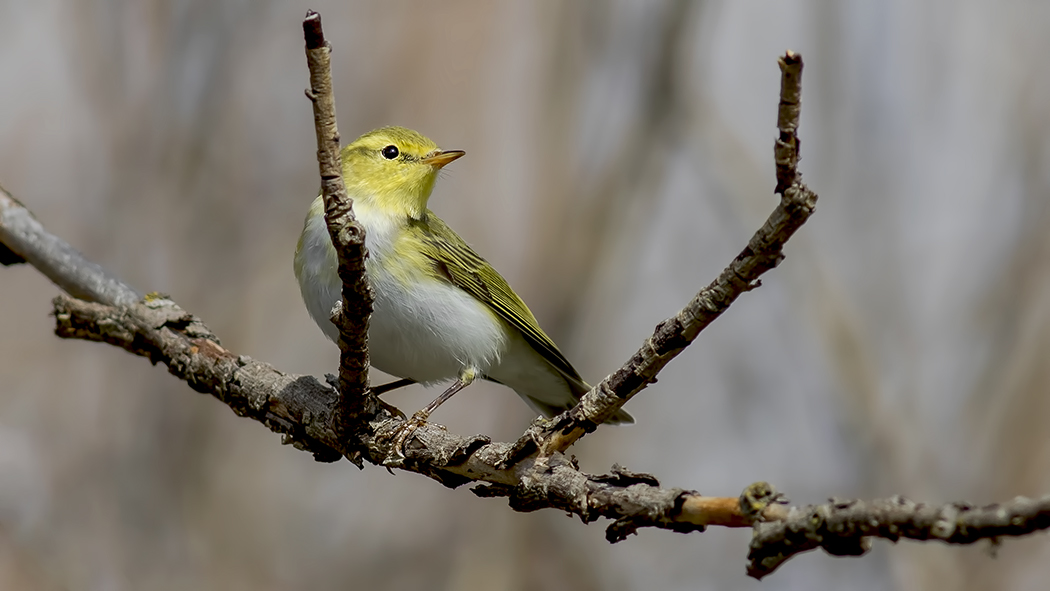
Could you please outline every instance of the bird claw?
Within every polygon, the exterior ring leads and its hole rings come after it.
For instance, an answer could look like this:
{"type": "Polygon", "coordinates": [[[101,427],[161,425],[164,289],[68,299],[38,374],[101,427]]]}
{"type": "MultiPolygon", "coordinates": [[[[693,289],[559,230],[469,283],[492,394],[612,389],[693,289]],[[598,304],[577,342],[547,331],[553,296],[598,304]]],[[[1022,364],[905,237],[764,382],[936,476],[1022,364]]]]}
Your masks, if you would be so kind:
{"type": "Polygon", "coordinates": [[[404,450],[406,445],[418,429],[426,423],[427,416],[421,412],[417,412],[410,418],[401,423],[391,435],[393,439],[389,454],[384,464],[400,464],[406,457],[404,450]]]}
{"type": "Polygon", "coordinates": [[[390,451],[383,464],[388,466],[401,464],[406,457],[404,451],[405,446],[417,429],[424,425],[431,414],[443,403],[456,393],[474,381],[478,374],[477,369],[467,368],[455,382],[437,398],[425,407],[417,412],[409,419],[400,424],[391,435],[393,439],[390,451]]]}

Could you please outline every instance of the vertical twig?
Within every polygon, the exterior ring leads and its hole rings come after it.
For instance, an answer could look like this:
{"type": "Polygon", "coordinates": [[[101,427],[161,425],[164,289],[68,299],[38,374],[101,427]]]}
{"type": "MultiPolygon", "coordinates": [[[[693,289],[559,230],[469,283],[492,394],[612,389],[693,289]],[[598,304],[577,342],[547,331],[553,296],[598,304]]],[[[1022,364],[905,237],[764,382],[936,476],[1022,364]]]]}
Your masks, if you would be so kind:
{"type": "Polygon", "coordinates": [[[797,135],[801,106],[801,78],[803,66],[801,55],[789,50],[777,60],[782,73],[780,100],[778,108],[778,125],[779,135],[774,147],[777,184],[775,193],[782,194],[799,179],[798,168],[800,141],[797,135]]]}
{"type": "Polygon", "coordinates": [[[337,128],[330,62],[330,47],[324,36],[320,14],[310,10],[303,22],[307,60],[310,73],[310,88],[306,94],[312,100],[318,149],[317,154],[327,225],[338,256],[338,273],[343,283],[341,306],[332,318],[339,330],[340,363],[339,374],[340,403],[334,418],[336,430],[342,437],[350,433],[349,422],[361,413],[367,384],[368,366],[367,334],[373,299],[365,272],[365,231],[355,218],[343,181],[340,154],[340,136],[337,128]]]}

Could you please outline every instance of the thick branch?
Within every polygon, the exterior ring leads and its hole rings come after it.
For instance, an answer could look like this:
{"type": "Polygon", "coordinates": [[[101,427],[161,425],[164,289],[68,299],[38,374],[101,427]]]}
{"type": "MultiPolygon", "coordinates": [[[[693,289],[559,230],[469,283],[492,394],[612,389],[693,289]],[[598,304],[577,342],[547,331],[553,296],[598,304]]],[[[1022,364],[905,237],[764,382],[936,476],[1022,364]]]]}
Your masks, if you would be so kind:
{"type": "Polygon", "coordinates": [[[349,433],[351,429],[350,421],[363,412],[363,396],[368,385],[368,367],[367,332],[372,309],[373,297],[366,277],[364,262],[367,256],[364,229],[356,220],[343,182],[340,155],[340,138],[337,126],[330,63],[330,46],[324,37],[320,15],[310,10],[303,22],[307,61],[310,73],[310,88],[306,94],[312,101],[318,150],[317,155],[326,220],[331,238],[338,255],[338,272],[343,284],[341,305],[333,320],[339,329],[340,364],[339,375],[340,405],[335,417],[337,431],[349,433]]]}
{"type": "Polygon", "coordinates": [[[1023,535],[1050,528],[1050,495],[1037,499],[1019,497],[1007,502],[977,507],[966,503],[953,503],[940,506],[918,504],[901,497],[868,501],[855,500],[843,501],[834,500],[822,505],[791,508],[777,520],[756,524],[749,554],[748,574],[759,579],[772,572],[794,555],[818,548],[838,556],[859,556],[870,550],[870,537],[879,537],[895,542],[901,538],[923,541],[938,540],[951,544],[970,544],[986,539],[995,543],[998,537],[1023,535]]]}
{"type": "Polygon", "coordinates": [[[199,319],[184,311],[166,297],[150,297],[125,307],[117,308],[60,295],[53,300],[57,336],[64,338],[74,338],[108,343],[167,366],[170,373],[199,392],[211,394],[242,416],[250,417],[285,435],[285,442],[312,453],[320,461],[338,461],[343,455],[344,447],[340,445],[331,425],[331,417],[337,405],[337,392],[308,376],[287,375],[264,363],[228,351],[199,319]]]}
{"type": "MultiPolygon", "coordinates": [[[[166,298],[152,298],[120,309],[61,296],[55,298],[56,335],[108,343],[167,366],[170,372],[200,392],[210,393],[240,414],[265,423],[271,430],[284,434],[284,442],[314,454],[320,461],[335,461],[349,449],[364,449],[369,461],[379,464],[390,454],[390,440],[379,435],[401,424],[381,407],[366,409],[374,418],[369,428],[352,434],[353,441],[342,440],[332,428],[331,416],[336,406],[336,393],[311,377],[285,374],[268,365],[223,349],[211,332],[197,319],[166,298]]],[[[749,527],[754,519],[742,517],[735,499],[704,497],[693,491],[661,488],[654,477],[614,467],[612,475],[586,475],[563,455],[514,461],[515,449],[510,443],[492,443],[486,436],[460,437],[433,423],[423,424],[405,451],[406,459],[397,467],[428,476],[452,488],[474,480],[488,484],[474,490],[480,496],[506,496],[515,510],[531,511],[543,508],[557,508],[579,516],[585,523],[603,517],[615,520],[607,535],[616,542],[640,527],[656,527],[678,531],[698,531],[709,525],[749,527]]]]}

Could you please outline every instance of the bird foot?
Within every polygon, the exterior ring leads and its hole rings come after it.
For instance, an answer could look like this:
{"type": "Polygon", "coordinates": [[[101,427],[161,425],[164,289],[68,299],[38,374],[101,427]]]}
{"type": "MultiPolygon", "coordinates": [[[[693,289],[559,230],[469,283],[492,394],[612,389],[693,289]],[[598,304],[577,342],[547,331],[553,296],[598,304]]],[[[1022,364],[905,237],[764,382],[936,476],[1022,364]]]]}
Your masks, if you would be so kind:
{"type": "Polygon", "coordinates": [[[406,445],[413,436],[416,430],[425,424],[429,414],[419,410],[410,418],[401,423],[391,435],[392,441],[389,454],[383,464],[392,465],[400,465],[406,457],[404,451],[406,445]]]}

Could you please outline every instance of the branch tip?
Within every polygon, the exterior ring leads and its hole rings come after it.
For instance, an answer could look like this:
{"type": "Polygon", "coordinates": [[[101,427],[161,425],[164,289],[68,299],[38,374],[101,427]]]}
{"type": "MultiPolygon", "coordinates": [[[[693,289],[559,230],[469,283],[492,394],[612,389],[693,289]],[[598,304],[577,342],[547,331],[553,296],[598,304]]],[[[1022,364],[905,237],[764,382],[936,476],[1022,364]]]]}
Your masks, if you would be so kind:
{"type": "Polygon", "coordinates": [[[303,28],[306,45],[307,50],[314,50],[326,47],[326,42],[322,28],[321,17],[319,13],[309,9],[303,21],[303,28]]]}

